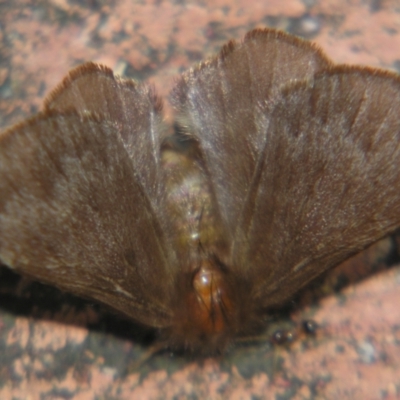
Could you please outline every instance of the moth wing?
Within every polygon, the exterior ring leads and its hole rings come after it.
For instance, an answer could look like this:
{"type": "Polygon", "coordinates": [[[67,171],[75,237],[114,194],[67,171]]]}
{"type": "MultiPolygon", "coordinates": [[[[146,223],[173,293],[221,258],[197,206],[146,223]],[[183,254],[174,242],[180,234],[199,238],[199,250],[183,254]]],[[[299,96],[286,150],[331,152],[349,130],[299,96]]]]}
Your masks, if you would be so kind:
{"type": "Polygon", "coordinates": [[[136,174],[139,178],[150,199],[158,199],[163,189],[158,186],[163,181],[160,177],[160,159],[159,154],[162,138],[163,129],[162,120],[162,101],[155,93],[152,87],[146,84],[139,84],[133,80],[116,77],[110,69],[104,66],[88,62],[70,71],[61,84],[48,95],[44,103],[45,110],[53,110],[62,112],[74,110],[81,114],[90,113],[100,115],[105,119],[114,123],[118,126],[122,141],[133,162],[136,174]]]}
{"type": "Polygon", "coordinates": [[[145,324],[164,327],[168,322],[169,315],[166,307],[171,280],[167,274],[168,255],[162,232],[147,195],[135,174],[130,155],[121,141],[118,128],[113,124],[88,115],[47,113],[34,118],[3,133],[0,137],[0,257],[2,262],[17,271],[81,296],[96,299],[145,324]]]}
{"type": "Polygon", "coordinates": [[[281,32],[268,30],[255,30],[247,34],[242,44],[231,42],[224,46],[219,55],[186,72],[177,83],[172,93],[171,100],[178,112],[178,121],[188,134],[193,136],[199,141],[214,189],[219,207],[230,232],[234,232],[258,158],[265,141],[263,132],[264,116],[259,110],[279,93],[281,87],[292,81],[302,80],[313,76],[316,72],[328,67],[331,63],[316,46],[281,32]]]}
{"type": "Polygon", "coordinates": [[[396,229],[400,224],[400,79],[393,74],[360,68],[338,67],[317,76],[313,82],[294,85],[283,91],[282,99],[268,113],[269,124],[265,131],[267,141],[257,164],[234,245],[233,262],[257,283],[252,294],[259,306],[268,307],[280,304],[313,278],[396,229]]]}

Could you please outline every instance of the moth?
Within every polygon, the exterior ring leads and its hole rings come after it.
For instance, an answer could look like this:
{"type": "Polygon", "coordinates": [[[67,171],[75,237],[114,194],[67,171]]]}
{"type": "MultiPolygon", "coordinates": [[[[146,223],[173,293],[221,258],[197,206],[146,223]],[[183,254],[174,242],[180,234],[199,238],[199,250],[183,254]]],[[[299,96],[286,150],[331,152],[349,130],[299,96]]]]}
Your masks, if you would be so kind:
{"type": "Polygon", "coordinates": [[[236,337],[249,335],[259,328],[268,312],[287,301],[312,279],[400,227],[400,80],[396,74],[377,69],[334,64],[316,45],[279,31],[267,29],[250,31],[241,42],[228,42],[217,55],[188,70],[178,79],[170,97],[177,116],[173,133],[162,120],[162,101],[150,85],[116,77],[109,68],[89,62],[74,69],[46,99],[42,112],[0,134],[0,261],[16,271],[69,292],[98,301],[139,322],[159,330],[161,340],[173,347],[209,353],[221,351],[236,337]]]}

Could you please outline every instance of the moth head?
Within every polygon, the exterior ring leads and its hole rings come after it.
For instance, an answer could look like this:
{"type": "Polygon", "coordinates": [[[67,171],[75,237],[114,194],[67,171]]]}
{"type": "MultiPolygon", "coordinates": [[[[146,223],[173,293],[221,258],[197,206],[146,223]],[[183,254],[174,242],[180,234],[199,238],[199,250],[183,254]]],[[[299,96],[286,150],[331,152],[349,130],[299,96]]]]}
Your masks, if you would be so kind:
{"type": "Polygon", "coordinates": [[[227,347],[233,338],[240,334],[241,328],[245,322],[246,317],[244,311],[247,305],[243,303],[243,297],[238,294],[237,289],[243,290],[243,286],[239,285],[228,267],[216,258],[211,257],[201,261],[191,274],[184,274],[177,281],[177,287],[175,301],[173,306],[174,312],[173,322],[167,334],[167,338],[170,348],[183,348],[193,352],[207,354],[217,353],[227,347]],[[239,296],[242,302],[237,301],[239,296]]]}

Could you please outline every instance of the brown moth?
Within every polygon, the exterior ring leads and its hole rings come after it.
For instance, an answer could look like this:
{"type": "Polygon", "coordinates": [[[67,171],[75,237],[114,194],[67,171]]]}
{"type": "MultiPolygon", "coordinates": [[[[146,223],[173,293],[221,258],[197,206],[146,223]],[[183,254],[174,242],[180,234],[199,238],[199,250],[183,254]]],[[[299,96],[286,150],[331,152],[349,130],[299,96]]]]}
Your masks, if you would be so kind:
{"type": "Polygon", "coordinates": [[[312,279],[400,226],[400,77],[378,69],[334,65],[315,45],[284,33],[268,29],[249,32],[241,43],[229,42],[217,56],[199,64],[181,76],[171,94],[179,130],[169,137],[162,121],[162,103],[150,86],[115,77],[110,69],[89,62],[73,70],[45,101],[44,111],[0,134],[0,261],[16,271],[75,294],[95,299],[134,319],[159,330],[162,339],[170,346],[205,352],[221,351],[234,337],[250,335],[260,325],[267,311],[285,302],[312,279]]]}

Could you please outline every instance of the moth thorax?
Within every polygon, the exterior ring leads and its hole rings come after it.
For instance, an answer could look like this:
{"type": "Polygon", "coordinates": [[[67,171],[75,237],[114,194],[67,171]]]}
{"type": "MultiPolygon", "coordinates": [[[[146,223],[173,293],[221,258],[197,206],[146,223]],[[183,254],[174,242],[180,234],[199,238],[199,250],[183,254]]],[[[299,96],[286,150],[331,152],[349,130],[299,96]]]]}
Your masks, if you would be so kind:
{"type": "Polygon", "coordinates": [[[221,351],[226,347],[240,326],[240,321],[234,288],[231,281],[230,271],[218,260],[206,258],[196,262],[197,265],[190,274],[181,275],[177,283],[177,295],[174,306],[174,318],[169,329],[165,331],[165,338],[171,348],[185,349],[196,353],[211,354],[221,351]]]}
{"type": "Polygon", "coordinates": [[[199,331],[207,335],[217,334],[225,330],[232,310],[232,302],[225,284],[223,272],[217,267],[210,263],[204,263],[194,275],[192,283],[194,292],[189,300],[189,310],[193,311],[194,322],[198,327],[199,331]]]}

